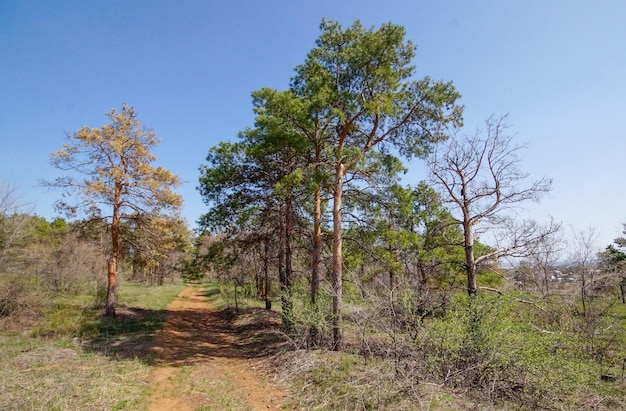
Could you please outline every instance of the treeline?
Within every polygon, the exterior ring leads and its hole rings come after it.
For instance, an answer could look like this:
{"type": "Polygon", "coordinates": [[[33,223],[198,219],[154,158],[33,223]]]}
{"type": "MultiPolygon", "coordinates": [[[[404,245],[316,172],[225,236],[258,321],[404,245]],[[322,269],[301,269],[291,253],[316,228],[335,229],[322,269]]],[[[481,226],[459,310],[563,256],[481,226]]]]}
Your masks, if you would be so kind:
{"type": "MultiPolygon", "coordinates": [[[[49,221],[42,217],[20,210],[28,207],[18,205],[17,190],[9,183],[3,183],[1,188],[3,201],[0,205],[0,318],[11,317],[17,321],[36,322],[57,296],[91,295],[95,306],[103,307],[105,302],[107,258],[111,250],[109,225],[102,219],[92,219],[68,221],[60,217],[49,221]]],[[[155,217],[150,218],[137,216],[122,224],[122,250],[121,271],[125,280],[159,285],[180,275],[186,260],[191,253],[193,237],[185,222],[180,219],[155,217]]]]}
{"type": "MultiPolygon", "coordinates": [[[[279,298],[283,330],[297,348],[323,347],[338,351],[357,352],[367,360],[392,361],[395,379],[402,374],[407,392],[422,378],[451,387],[475,390],[475,394],[545,406],[550,390],[565,395],[603,373],[612,374],[621,364],[623,331],[612,311],[623,276],[616,265],[600,265],[590,237],[582,234],[567,247],[569,260],[577,261],[575,288],[556,287],[550,278],[565,249],[562,226],[553,220],[544,223],[522,218],[515,211],[528,201],[537,201],[551,189],[551,178],[532,180],[521,167],[521,153],[525,146],[514,141],[505,117],[490,117],[474,136],[461,134],[463,108],[453,84],[426,77],[415,81],[414,44],[404,39],[404,28],[391,24],[366,30],[358,21],[346,29],[335,22],[323,20],[320,36],[284,91],[266,88],[252,92],[255,124],[241,131],[237,140],[212,147],[201,170],[199,190],[209,209],[199,221],[204,231],[198,236],[192,263],[197,276],[209,273],[233,284],[236,290],[264,300],[268,309],[279,298]],[[424,158],[430,180],[404,183],[405,159],[424,158]],[[499,263],[506,257],[520,266],[517,270],[504,270],[499,263]],[[588,370],[578,374],[563,370],[575,364],[588,370]]],[[[340,409],[346,405],[335,398],[329,401],[340,409]]]]}
{"type": "MultiPolygon", "coordinates": [[[[332,330],[332,346],[339,351],[342,346],[343,291],[387,293],[393,300],[411,292],[418,312],[431,312],[429,292],[465,288],[471,296],[477,293],[477,276],[483,272],[483,286],[502,277],[497,260],[505,256],[523,257],[542,240],[559,229],[558,224],[541,225],[533,221],[519,222],[505,214],[508,209],[524,201],[538,199],[551,188],[549,179],[526,182],[527,174],[520,170],[517,152],[525,147],[515,144],[506,132],[506,117],[487,119],[485,131],[467,139],[458,135],[463,109],[457,102],[460,95],[451,83],[426,77],[415,81],[415,46],[404,38],[404,28],[390,23],[366,30],[358,21],[346,29],[333,21],[322,21],[321,34],[303,64],[296,67],[289,89],[281,91],[265,87],[252,93],[256,123],[240,133],[237,143],[221,143],[211,149],[201,172],[199,189],[210,210],[199,221],[215,242],[208,259],[217,271],[258,272],[256,289],[268,298],[270,270],[278,273],[284,328],[293,329],[294,283],[308,282],[308,302],[311,313],[326,312],[320,305],[320,286],[331,300],[329,319],[332,330]],[[432,176],[431,185],[424,181],[403,185],[401,177],[407,171],[402,159],[425,158],[432,176]],[[477,238],[488,228],[497,241],[495,248],[484,245],[477,238]],[[248,266],[253,255],[257,262],[247,270],[235,268],[244,261],[248,266]]],[[[309,328],[317,338],[317,325],[309,328]]]]}

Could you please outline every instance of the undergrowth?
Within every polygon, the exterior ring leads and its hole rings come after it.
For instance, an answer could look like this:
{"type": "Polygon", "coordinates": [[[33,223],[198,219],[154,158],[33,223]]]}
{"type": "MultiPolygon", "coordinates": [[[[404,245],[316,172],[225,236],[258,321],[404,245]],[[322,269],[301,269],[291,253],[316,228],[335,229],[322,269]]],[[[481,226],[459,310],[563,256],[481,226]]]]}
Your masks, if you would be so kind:
{"type": "Polygon", "coordinates": [[[284,378],[294,383],[296,392],[307,393],[298,397],[294,405],[306,409],[344,409],[348,410],[391,409],[553,409],[557,410],[590,409],[603,410],[626,409],[626,383],[623,379],[623,368],[626,352],[624,322],[619,316],[620,309],[614,309],[615,314],[594,319],[594,335],[589,335],[588,325],[592,319],[582,317],[576,310],[575,300],[560,297],[532,300],[532,296],[484,294],[471,298],[458,292],[451,300],[445,312],[425,318],[415,331],[415,323],[401,316],[409,314],[399,306],[391,309],[380,300],[345,309],[354,313],[344,327],[345,349],[342,353],[298,350],[279,360],[283,367],[284,378]],[[397,321],[392,322],[385,318],[387,311],[398,314],[397,321]]]}
{"type": "MultiPolygon", "coordinates": [[[[325,310],[331,296],[321,293],[318,310],[312,310],[306,299],[305,287],[293,287],[293,330],[282,335],[290,341],[289,348],[265,357],[270,369],[279,374],[292,393],[290,407],[299,409],[390,410],[531,410],[626,409],[626,383],[623,375],[626,356],[626,307],[608,304],[602,315],[582,315],[574,297],[484,293],[472,298],[460,293],[450,294],[436,310],[415,310],[414,296],[393,299],[368,294],[360,301],[355,298],[345,307],[344,332],[345,348],[343,352],[328,351],[329,317],[325,310]]],[[[119,293],[119,319],[102,318],[99,301],[79,296],[54,299],[44,313],[44,322],[34,329],[33,335],[0,333],[0,345],[7,347],[0,355],[3,368],[0,372],[0,403],[7,409],[142,409],[150,360],[144,349],[164,318],[166,305],[184,286],[148,287],[124,284],[119,293]]],[[[279,331],[275,316],[264,316],[263,303],[252,296],[249,288],[227,283],[212,282],[205,285],[204,295],[210,304],[232,317],[232,324],[245,330],[245,341],[260,349],[277,343],[279,331]]],[[[189,393],[212,390],[218,395],[224,388],[207,380],[198,381],[190,377],[189,393]]],[[[280,301],[274,301],[274,311],[280,311],[280,301]]]]}
{"type": "Polygon", "coordinates": [[[147,352],[153,332],[161,327],[167,305],[182,288],[182,284],[159,287],[147,287],[126,282],[118,294],[118,317],[113,319],[102,316],[102,305],[94,295],[58,296],[39,305],[37,321],[29,320],[33,327],[17,331],[0,330],[0,364],[0,410],[145,410],[145,397],[149,391],[148,380],[151,360],[147,352]]]}

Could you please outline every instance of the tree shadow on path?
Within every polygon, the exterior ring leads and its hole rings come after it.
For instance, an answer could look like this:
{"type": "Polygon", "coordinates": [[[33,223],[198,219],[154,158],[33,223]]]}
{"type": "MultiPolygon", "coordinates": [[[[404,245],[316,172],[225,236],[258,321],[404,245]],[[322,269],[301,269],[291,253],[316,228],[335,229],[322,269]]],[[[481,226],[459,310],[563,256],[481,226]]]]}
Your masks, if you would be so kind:
{"type": "Polygon", "coordinates": [[[263,357],[275,353],[283,347],[285,343],[276,331],[278,327],[277,316],[257,308],[244,310],[236,314],[230,310],[217,311],[196,309],[178,310],[169,312],[163,329],[155,337],[154,349],[158,358],[157,363],[179,366],[192,364],[199,361],[206,361],[214,357],[233,358],[242,358],[246,359],[263,357]]]}
{"type": "Polygon", "coordinates": [[[139,359],[151,365],[183,366],[218,358],[248,359],[265,357],[285,348],[287,344],[278,331],[280,322],[278,313],[257,308],[244,308],[237,313],[229,309],[218,311],[212,308],[206,301],[220,292],[216,290],[195,290],[188,287],[168,306],[168,310],[148,310],[120,307],[116,319],[103,318],[99,325],[98,336],[86,344],[87,348],[117,359],[139,359]]]}

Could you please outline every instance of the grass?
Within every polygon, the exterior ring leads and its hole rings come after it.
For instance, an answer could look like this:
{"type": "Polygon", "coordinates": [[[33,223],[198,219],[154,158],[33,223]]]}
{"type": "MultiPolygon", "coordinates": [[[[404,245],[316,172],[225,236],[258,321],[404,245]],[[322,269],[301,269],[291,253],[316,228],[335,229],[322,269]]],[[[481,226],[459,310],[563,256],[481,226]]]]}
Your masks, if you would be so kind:
{"type": "MultiPolygon", "coordinates": [[[[418,335],[409,335],[387,329],[380,309],[383,305],[358,300],[354,315],[373,319],[362,325],[351,321],[350,307],[346,306],[344,332],[345,352],[299,350],[280,354],[273,360],[283,379],[291,384],[292,392],[300,393],[292,399],[292,407],[303,409],[390,409],[451,410],[455,409],[516,410],[544,408],[553,409],[626,409],[626,382],[601,380],[603,375],[616,376],[621,380],[621,367],[626,355],[626,305],[616,304],[611,307],[611,316],[596,325],[592,340],[583,331],[588,320],[576,313],[576,298],[567,299],[557,298],[542,300],[530,295],[484,295],[475,313],[465,312],[468,302],[465,292],[453,296],[448,315],[428,319],[420,325],[418,335]],[[478,328],[468,326],[473,315],[480,324],[478,328]],[[363,356],[363,346],[373,349],[369,356],[363,356]],[[537,300],[536,304],[521,303],[518,299],[526,301],[537,300]]],[[[233,286],[211,284],[206,293],[217,303],[225,295],[231,297],[225,301],[232,305],[233,286]]],[[[260,302],[239,297],[239,306],[258,306],[260,302]]]]}
{"type": "Polygon", "coordinates": [[[621,326],[626,332],[626,304],[617,304],[612,307],[611,308],[610,312],[621,325],[621,326]]]}
{"type": "MultiPolygon", "coordinates": [[[[467,327],[468,315],[460,308],[465,304],[459,300],[446,317],[427,318],[416,335],[392,335],[382,322],[359,326],[347,316],[344,330],[349,352],[334,352],[322,350],[296,350],[277,353],[268,360],[297,395],[292,396],[290,408],[317,410],[329,409],[502,410],[543,408],[556,409],[590,409],[605,410],[626,408],[626,385],[622,382],[605,382],[598,377],[602,374],[621,375],[621,365],[616,360],[626,355],[626,305],[617,304],[611,308],[611,323],[598,328],[597,346],[614,341],[603,366],[591,357],[589,344],[577,336],[575,323],[583,320],[559,300],[542,302],[542,307],[494,296],[483,301],[482,328],[470,332],[467,327]],[[468,346],[477,349],[473,354],[482,370],[476,374],[465,358],[468,346]],[[486,378],[488,383],[478,391],[467,383],[467,376],[486,378]],[[368,356],[363,355],[362,342],[379,344],[381,349],[368,356]],[[467,342],[477,341],[486,344],[483,351],[467,342]],[[396,352],[389,342],[392,336],[399,340],[396,352]]],[[[34,335],[0,332],[0,406],[1,410],[143,410],[149,390],[148,379],[153,363],[147,350],[152,336],[164,319],[166,306],[185,285],[179,284],[162,287],[148,287],[126,283],[118,291],[118,319],[105,319],[89,297],[56,298],[45,314],[45,322],[36,329],[34,335]]],[[[244,392],[239,391],[233,374],[207,367],[180,367],[172,381],[177,391],[197,404],[196,411],[246,409],[244,392]],[[223,379],[214,377],[224,372],[223,379]]],[[[203,285],[208,303],[232,314],[232,324],[243,329],[245,341],[261,346],[274,344],[275,335],[260,333],[258,324],[269,321],[261,301],[246,297],[240,287],[238,298],[239,313],[234,313],[234,285],[211,282],[203,285]]],[[[381,319],[375,315],[376,307],[363,304],[358,310],[372,310],[372,321],[381,319]]],[[[275,301],[274,311],[280,311],[279,302],[275,301]]]]}
{"type": "Polygon", "coordinates": [[[79,345],[73,345],[64,338],[51,339],[39,338],[30,338],[14,334],[12,335],[0,335],[0,344],[4,347],[11,347],[8,354],[3,355],[0,376],[0,405],[3,410],[102,410],[110,409],[127,410],[143,410],[143,397],[146,392],[149,367],[140,361],[136,360],[115,361],[107,357],[84,352],[79,345]]]}
{"type": "Polygon", "coordinates": [[[120,305],[139,308],[149,310],[163,310],[187,285],[179,281],[178,283],[156,287],[147,287],[141,284],[125,283],[118,293],[118,297],[120,305]]]}
{"type": "Polygon", "coordinates": [[[192,398],[197,405],[195,410],[202,411],[241,410],[248,410],[248,406],[245,400],[247,394],[241,391],[234,382],[232,376],[226,375],[222,378],[215,378],[216,373],[211,367],[183,367],[176,376],[175,383],[176,389],[183,397],[192,398]]]}
{"type": "MultiPolygon", "coordinates": [[[[580,331],[587,320],[559,300],[542,302],[543,306],[522,303],[514,296],[483,295],[473,309],[469,309],[465,293],[454,297],[445,316],[427,318],[413,335],[389,328],[380,309],[385,304],[361,304],[356,312],[375,321],[359,327],[347,317],[344,326],[345,351],[339,353],[324,351],[299,351],[281,354],[275,365],[282,368],[282,378],[292,383],[294,392],[303,393],[294,400],[294,407],[305,409],[343,409],[350,410],[373,409],[444,409],[524,410],[537,409],[592,409],[601,410],[626,409],[626,382],[620,382],[622,358],[626,357],[625,306],[613,307],[612,317],[597,327],[592,341],[580,331]],[[619,376],[618,381],[602,381],[601,375],[619,376]],[[603,353],[602,361],[598,356],[599,351],[603,353]]],[[[528,301],[533,296],[519,296],[528,301]]]]}
{"type": "MultiPolygon", "coordinates": [[[[0,332],[0,402],[0,410],[145,410],[155,387],[149,385],[149,379],[155,365],[149,349],[153,335],[161,326],[166,314],[166,307],[185,285],[181,284],[161,287],[146,287],[141,285],[126,283],[118,291],[117,318],[103,318],[101,305],[95,304],[92,297],[84,296],[56,298],[46,309],[43,322],[30,333],[16,333],[0,332]]],[[[240,387],[238,371],[208,363],[201,366],[177,366],[166,389],[196,405],[196,410],[248,410],[247,393],[240,387]]],[[[251,309],[251,302],[242,300],[242,314],[238,316],[231,310],[233,326],[241,327],[246,344],[266,346],[257,339],[269,337],[261,332],[257,333],[257,319],[261,325],[269,321],[261,310],[251,309]]],[[[206,298],[215,306],[226,308],[230,305],[216,282],[206,285],[206,298]]]]}
{"type": "Polygon", "coordinates": [[[0,410],[145,410],[145,398],[149,391],[148,378],[150,371],[150,358],[145,355],[153,333],[161,326],[168,305],[185,285],[179,284],[157,287],[146,287],[141,285],[126,283],[118,291],[118,318],[110,319],[101,316],[101,310],[90,296],[80,296],[56,298],[46,307],[42,324],[29,333],[0,332],[0,387],[0,410]]]}
{"type": "Polygon", "coordinates": [[[160,329],[167,313],[166,307],[185,286],[183,283],[158,287],[147,287],[136,284],[125,284],[118,296],[119,303],[116,318],[110,318],[99,316],[93,316],[82,320],[78,333],[85,341],[85,345],[92,350],[104,352],[108,355],[118,355],[124,358],[142,357],[150,362],[151,358],[145,358],[147,354],[146,350],[155,331],[160,329]]]}

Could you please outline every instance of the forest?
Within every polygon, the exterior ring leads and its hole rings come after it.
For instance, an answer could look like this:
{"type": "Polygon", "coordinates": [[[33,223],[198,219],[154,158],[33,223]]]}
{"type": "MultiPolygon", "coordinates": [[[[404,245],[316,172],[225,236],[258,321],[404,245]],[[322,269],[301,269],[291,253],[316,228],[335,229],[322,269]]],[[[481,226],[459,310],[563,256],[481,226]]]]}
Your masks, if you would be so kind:
{"type": "MultiPolygon", "coordinates": [[[[66,175],[42,182],[42,187],[59,191],[58,217],[50,221],[34,214],[20,201],[19,188],[8,181],[0,183],[0,338],[8,345],[31,340],[79,341],[79,347],[116,358],[116,344],[146,326],[153,334],[168,315],[165,306],[129,319],[133,302],[160,290],[179,290],[183,283],[208,288],[206,295],[218,294],[224,311],[237,318],[253,313],[272,316],[271,334],[258,339],[259,345],[280,346],[264,357],[293,394],[284,409],[626,409],[626,233],[598,251],[593,228],[569,236],[557,219],[539,221],[522,217],[518,210],[551,192],[552,179],[533,176],[523,168],[524,143],[518,141],[507,115],[488,115],[476,133],[465,134],[461,94],[451,81],[415,77],[415,45],[406,38],[404,27],[388,23],[375,29],[323,20],[315,45],[295,70],[287,89],[260,88],[252,92],[253,125],[242,124],[238,137],[208,148],[207,161],[199,166],[198,189],[207,207],[193,231],[180,215],[183,199],[175,192],[181,181],[172,171],[153,165],[157,134],[143,126],[131,105],[106,113],[110,123],[99,128],[84,127],[68,135],[61,149],[50,154],[51,165],[66,175]],[[430,177],[423,181],[406,181],[408,161],[424,163],[430,177]]],[[[127,401],[117,398],[105,409],[143,409],[141,400],[127,401]]],[[[18,383],[0,372],[0,386],[19,387],[18,383]]],[[[6,363],[25,351],[20,347],[0,357],[6,363]]]]}

